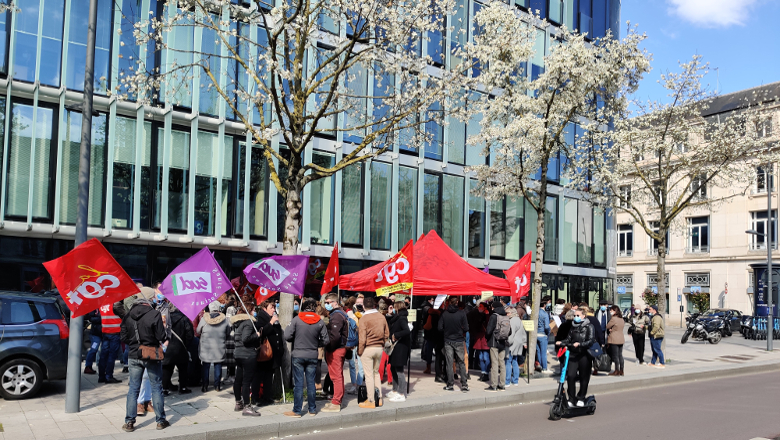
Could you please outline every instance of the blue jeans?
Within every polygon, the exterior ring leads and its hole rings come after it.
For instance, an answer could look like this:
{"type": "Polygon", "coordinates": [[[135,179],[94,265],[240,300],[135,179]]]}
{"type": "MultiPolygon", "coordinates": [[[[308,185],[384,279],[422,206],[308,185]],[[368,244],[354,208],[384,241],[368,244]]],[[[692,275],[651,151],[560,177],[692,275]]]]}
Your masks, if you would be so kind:
{"type": "Polygon", "coordinates": [[[86,356],[85,368],[92,368],[93,364],[95,361],[99,347],[100,347],[102,340],[101,336],[90,335],[91,344],[86,356]]]}
{"type": "Polygon", "coordinates": [[[507,354],[505,360],[506,378],[505,385],[515,384],[519,384],[520,366],[522,363],[522,355],[515,355],[507,354]]]}
{"type": "Polygon", "coordinates": [[[363,384],[364,377],[364,373],[363,369],[362,364],[357,357],[357,349],[353,349],[353,358],[348,360],[350,375],[351,383],[356,387],[363,384]]]}
{"type": "Polygon", "coordinates": [[[490,369],[490,361],[489,350],[476,350],[481,372],[483,374],[489,373],[490,369]]]}
{"type": "Polygon", "coordinates": [[[136,359],[130,359],[129,364],[129,388],[126,401],[126,414],[125,423],[135,422],[137,414],[137,405],[141,387],[142,377],[145,371],[147,371],[152,390],[152,402],[156,418],[156,423],[160,423],[165,420],[164,403],[164,399],[162,391],[162,361],[148,361],[136,359]]]}
{"type": "Polygon", "coordinates": [[[317,359],[297,358],[292,358],[292,367],[294,391],[294,400],[293,413],[302,414],[304,378],[306,380],[308,407],[308,412],[312,413],[316,413],[316,400],[315,375],[317,363],[317,359]]]}
{"type": "Polygon", "coordinates": [[[657,339],[650,336],[650,341],[652,353],[652,359],[651,363],[656,364],[659,360],[661,365],[665,365],[664,357],[661,349],[663,338],[659,338],[657,339]]]}
{"type": "Polygon", "coordinates": [[[214,381],[213,383],[215,388],[219,385],[221,381],[222,371],[222,363],[215,363],[211,364],[203,361],[201,368],[202,374],[202,385],[207,387],[209,378],[210,366],[213,365],[214,367],[214,381]]]}
{"type": "Polygon", "coordinates": [[[102,338],[101,355],[98,364],[98,374],[99,378],[112,379],[114,370],[115,363],[120,345],[120,337],[119,333],[109,334],[104,333],[102,338]]]}
{"type": "Polygon", "coordinates": [[[137,401],[140,405],[141,404],[151,401],[152,398],[151,385],[149,380],[148,371],[144,370],[143,376],[141,382],[139,395],[137,401]]]}
{"type": "Polygon", "coordinates": [[[548,367],[547,358],[548,341],[548,337],[539,335],[537,338],[537,352],[536,354],[540,363],[542,369],[547,371],[548,367]]]}
{"type": "Polygon", "coordinates": [[[127,345],[125,345],[122,356],[123,365],[126,367],[130,364],[128,364],[129,360],[129,346],[127,345]]]}

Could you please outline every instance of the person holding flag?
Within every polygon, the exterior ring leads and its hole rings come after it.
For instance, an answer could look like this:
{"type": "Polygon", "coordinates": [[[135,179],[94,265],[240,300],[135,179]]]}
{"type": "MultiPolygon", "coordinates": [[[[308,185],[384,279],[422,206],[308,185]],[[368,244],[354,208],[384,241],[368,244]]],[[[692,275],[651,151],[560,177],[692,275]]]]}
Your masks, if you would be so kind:
{"type": "Polygon", "coordinates": [[[532,253],[528,252],[526,255],[504,272],[510,287],[511,295],[511,303],[517,303],[520,299],[528,296],[530,289],[532,253]]]}

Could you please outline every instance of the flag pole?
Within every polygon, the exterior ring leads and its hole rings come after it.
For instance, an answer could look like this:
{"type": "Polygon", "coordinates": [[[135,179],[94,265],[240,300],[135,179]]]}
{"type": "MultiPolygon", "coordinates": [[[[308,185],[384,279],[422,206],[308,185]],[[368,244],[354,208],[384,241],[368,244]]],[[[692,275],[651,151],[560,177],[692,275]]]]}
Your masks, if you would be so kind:
{"type": "MultiPolygon", "coordinates": [[[[407,362],[407,373],[408,377],[407,381],[406,394],[408,395],[410,391],[411,371],[411,348],[414,344],[413,341],[410,341],[410,350],[407,362]]],[[[410,291],[410,307],[414,307],[413,302],[413,285],[410,291]]],[[[416,325],[416,318],[414,324],[413,322],[413,326],[416,325]]]]}
{"type": "MultiPolygon", "coordinates": [[[[243,302],[242,298],[241,300],[241,295],[239,295],[234,286],[231,285],[232,289],[238,298],[242,306],[249,317],[251,318],[253,317],[249,314],[248,310],[243,302]]],[[[251,319],[250,320],[250,321],[256,333],[260,333],[255,325],[255,321],[251,319]]]]}

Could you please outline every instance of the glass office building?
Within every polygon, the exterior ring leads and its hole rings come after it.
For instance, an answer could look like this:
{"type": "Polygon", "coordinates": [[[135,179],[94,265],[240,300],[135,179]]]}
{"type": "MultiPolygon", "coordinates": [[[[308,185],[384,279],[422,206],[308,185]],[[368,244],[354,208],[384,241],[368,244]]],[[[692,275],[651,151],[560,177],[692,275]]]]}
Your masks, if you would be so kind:
{"type": "MultiPolygon", "coordinates": [[[[231,277],[237,277],[244,266],[265,255],[281,253],[284,206],[269,178],[260,147],[253,144],[223,101],[196,76],[187,93],[176,94],[174,103],[159,102],[160,107],[139,107],[132,101],[112,97],[121,75],[130,73],[137,59],[145,59],[148,67],[165,67],[149,47],[137,46],[133,34],[134,23],[151,13],[161,14],[162,3],[155,0],[99,0],[94,82],[96,115],[93,122],[88,235],[101,239],[132,277],[148,283],[164,278],[173,267],[204,246],[210,247],[231,277]]],[[[0,184],[0,289],[34,290],[49,286],[41,263],[71,250],[75,229],[79,150],[82,114],[76,106],[82,99],[89,0],[17,0],[16,8],[0,15],[0,125],[2,177],[0,184]]],[[[465,124],[452,119],[447,127],[431,123],[427,128],[433,139],[421,148],[410,148],[397,141],[393,152],[305,187],[300,251],[326,264],[334,243],[340,243],[342,272],[349,273],[387,259],[406,242],[434,229],[455,252],[477,267],[486,267],[498,274],[536,246],[535,215],[525,200],[509,198],[488,202],[470,193],[475,184],[463,167],[486,162],[478,147],[465,145],[467,137],[480,129],[477,118],[465,124]]],[[[614,227],[611,215],[594,208],[560,186],[565,158],[554,159],[549,174],[551,196],[547,204],[547,250],[544,256],[547,289],[556,296],[579,301],[612,294],[614,227]]],[[[585,30],[595,38],[618,29],[620,0],[513,0],[519,11],[538,10],[552,25],[537,29],[537,56],[526,74],[534,76],[543,71],[547,37],[561,25],[585,30]]],[[[343,156],[341,145],[351,142],[351,133],[314,139],[305,160],[330,166],[343,156]]],[[[204,31],[199,40],[193,32],[176,31],[169,34],[168,46],[184,51],[206,51],[215,38],[204,31]]],[[[419,48],[441,68],[448,63],[448,35],[434,35],[419,48]]],[[[473,15],[482,7],[478,0],[460,0],[459,21],[471,38],[473,15]]],[[[353,87],[369,90],[372,75],[356,75],[353,87]]],[[[567,132],[572,142],[579,127],[573,124],[567,132]]],[[[325,31],[339,23],[321,23],[325,31]]],[[[276,139],[272,147],[285,151],[276,139]]]]}

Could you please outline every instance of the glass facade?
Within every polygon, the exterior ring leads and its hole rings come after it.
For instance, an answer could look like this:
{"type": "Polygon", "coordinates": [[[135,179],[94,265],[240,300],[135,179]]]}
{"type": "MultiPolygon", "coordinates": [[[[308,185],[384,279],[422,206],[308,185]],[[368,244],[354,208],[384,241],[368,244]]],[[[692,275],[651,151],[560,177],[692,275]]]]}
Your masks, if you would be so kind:
{"type": "MultiPolygon", "coordinates": [[[[216,75],[235,76],[237,66],[219,62],[220,47],[209,29],[199,33],[184,25],[174,29],[161,52],[155,53],[154,43],[137,47],[133,34],[135,23],[165,12],[160,0],[99,0],[94,85],[97,115],[93,119],[88,226],[113,235],[113,250],[133,272],[152,263],[160,274],[192,253],[170,248],[140,251],[133,240],[237,246],[259,251],[261,241],[271,250],[284,238],[285,203],[271,180],[264,146],[247,143],[246,131],[202,74],[181,71],[179,81],[169,85],[154,101],[170,108],[164,115],[106,99],[126,75],[133,75],[140,68],[165,71],[194,62],[197,52],[216,75]]],[[[425,112],[407,117],[424,129],[426,139],[413,145],[411,131],[377,141],[391,143],[392,154],[381,155],[367,164],[356,164],[331,177],[313,181],[302,194],[302,247],[320,255],[337,241],[354,254],[360,249],[388,254],[433,229],[458,255],[478,261],[495,261],[493,268],[505,268],[536,247],[536,213],[521,196],[488,202],[472,193],[476,186],[462,166],[484,164],[483,145],[470,145],[467,138],[480,132],[480,115],[463,122],[447,115],[447,105],[462,106],[479,97],[478,92],[463,91],[460,102],[435,103],[425,112]]],[[[3,142],[0,221],[8,224],[75,225],[81,113],[59,96],[61,88],[82,92],[88,0],[25,0],[19,9],[0,14],[0,76],[13,77],[8,90],[0,98],[0,138],[3,142]],[[32,97],[17,86],[39,82],[32,97]]],[[[550,197],[545,208],[546,263],[605,268],[607,215],[576,198],[550,197]]],[[[366,131],[337,132],[338,124],[351,125],[368,115],[379,119],[390,110],[381,98],[369,102],[365,95],[382,96],[399,89],[423,86],[414,80],[376,76],[354,68],[347,83],[352,111],[321,121],[323,130],[305,155],[315,164],[330,168],[349,152],[349,142],[361,141],[366,131]]],[[[615,5],[609,0],[576,0],[544,1],[516,0],[516,7],[539,9],[556,24],[578,27],[585,22],[595,35],[610,28],[615,5]]],[[[444,20],[456,28],[448,35],[436,30],[426,39],[411,41],[415,49],[432,56],[434,69],[463,62],[446,52],[467,42],[479,29],[472,25],[474,12],[481,6],[474,0],[457,0],[457,12],[444,20]]],[[[539,29],[536,54],[528,75],[538,75],[544,70],[545,30],[539,29]]],[[[548,176],[553,186],[559,183],[567,159],[552,158],[548,176]]],[[[334,34],[352,27],[322,16],[320,27],[334,34]]],[[[60,255],[68,248],[49,240],[39,255],[60,255]]],[[[289,153],[277,135],[268,145],[288,157],[289,153]]],[[[251,111],[254,122],[270,116],[267,109],[251,111]]],[[[251,37],[252,28],[236,26],[237,35],[251,37]]],[[[288,171],[276,161],[275,165],[282,180],[288,171]]],[[[567,142],[573,142],[577,126],[567,131],[567,142]]],[[[323,45],[314,60],[333,50],[323,45]]],[[[584,282],[577,291],[590,291],[584,282]]],[[[265,32],[253,29],[261,40],[265,32]]]]}

